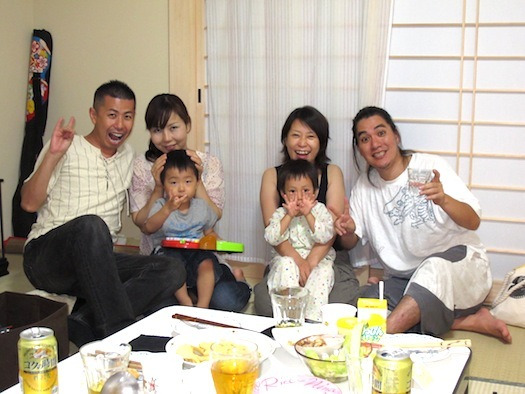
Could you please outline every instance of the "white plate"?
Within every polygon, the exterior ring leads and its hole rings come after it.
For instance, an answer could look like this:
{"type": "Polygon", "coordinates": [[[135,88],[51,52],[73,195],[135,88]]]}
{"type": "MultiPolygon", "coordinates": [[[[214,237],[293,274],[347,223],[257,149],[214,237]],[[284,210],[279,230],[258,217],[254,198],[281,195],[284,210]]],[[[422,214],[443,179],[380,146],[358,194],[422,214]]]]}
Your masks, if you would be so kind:
{"type": "Polygon", "coordinates": [[[412,333],[407,333],[405,334],[387,334],[382,337],[381,343],[386,346],[393,346],[407,344],[407,343],[416,344],[415,348],[404,349],[408,351],[413,362],[419,361],[422,362],[432,362],[442,360],[446,358],[450,355],[449,349],[431,348],[417,348],[417,342],[423,343],[430,342],[440,342],[442,339],[427,335],[412,333]]]}
{"type": "MultiPolygon", "coordinates": [[[[199,330],[195,329],[191,332],[184,333],[173,338],[166,344],[166,352],[176,354],[178,347],[182,345],[190,345],[197,346],[203,342],[217,342],[221,339],[229,340],[239,339],[249,341],[257,344],[261,362],[270,356],[275,350],[277,346],[276,342],[267,336],[258,332],[241,329],[235,329],[214,327],[214,328],[199,330]]],[[[184,361],[185,364],[194,366],[196,364],[184,361]]]]}
{"type": "Polygon", "coordinates": [[[298,327],[273,328],[271,331],[274,338],[284,349],[294,357],[298,357],[294,347],[295,343],[299,340],[306,337],[313,335],[327,333],[328,331],[327,327],[323,324],[305,324],[305,325],[298,327]]]}
{"type": "Polygon", "coordinates": [[[296,392],[300,392],[302,394],[310,394],[329,393],[340,394],[341,390],[334,384],[328,381],[312,376],[303,376],[268,377],[259,379],[254,388],[254,394],[262,394],[266,393],[279,394],[279,393],[288,394],[296,392]]]}

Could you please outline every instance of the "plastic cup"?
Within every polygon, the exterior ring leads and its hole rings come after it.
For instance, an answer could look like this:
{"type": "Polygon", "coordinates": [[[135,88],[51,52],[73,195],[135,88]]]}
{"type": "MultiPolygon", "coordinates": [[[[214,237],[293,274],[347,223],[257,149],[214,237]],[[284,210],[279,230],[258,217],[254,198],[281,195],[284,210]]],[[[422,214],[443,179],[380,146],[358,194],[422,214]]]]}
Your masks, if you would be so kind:
{"type": "Polygon", "coordinates": [[[328,332],[332,334],[337,334],[338,332],[337,321],[342,318],[353,317],[356,315],[357,309],[355,306],[349,304],[339,303],[332,303],[330,304],[326,304],[321,307],[322,322],[326,327],[328,332]]]}
{"type": "Polygon", "coordinates": [[[419,195],[419,187],[429,182],[432,178],[432,170],[428,169],[424,169],[408,168],[408,173],[409,189],[412,195],[416,196],[419,195]]]}
{"type": "Polygon", "coordinates": [[[259,356],[256,344],[248,341],[240,340],[226,340],[215,343],[211,346],[210,356],[211,364],[211,372],[215,388],[217,394],[251,394],[254,389],[255,383],[259,373],[259,356]]]}
{"type": "Polygon", "coordinates": [[[82,346],[79,351],[83,362],[85,375],[89,394],[97,394],[101,392],[103,386],[108,378],[114,374],[121,371],[126,371],[128,366],[131,349],[130,344],[113,344],[102,341],[95,341],[82,346]]]}
{"type": "Polygon", "coordinates": [[[273,289],[270,293],[274,318],[276,322],[276,327],[295,327],[303,325],[305,321],[305,312],[308,295],[308,290],[302,287],[292,287],[286,288],[273,289]]]}
{"type": "Polygon", "coordinates": [[[373,357],[363,357],[359,355],[352,354],[347,352],[346,355],[346,363],[348,376],[349,392],[351,394],[368,394],[372,392],[372,383],[373,361],[373,357]]]}

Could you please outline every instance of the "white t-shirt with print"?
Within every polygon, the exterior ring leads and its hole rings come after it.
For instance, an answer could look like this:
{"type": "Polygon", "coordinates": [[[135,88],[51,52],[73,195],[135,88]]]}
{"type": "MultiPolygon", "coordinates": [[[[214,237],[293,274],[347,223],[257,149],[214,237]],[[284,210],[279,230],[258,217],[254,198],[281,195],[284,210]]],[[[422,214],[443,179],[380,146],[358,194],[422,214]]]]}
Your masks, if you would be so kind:
{"type": "MultiPolygon", "coordinates": [[[[393,273],[399,276],[409,277],[425,257],[438,252],[442,252],[453,246],[462,244],[484,249],[483,245],[475,232],[459,226],[438,206],[423,196],[414,196],[410,191],[408,185],[408,171],[406,170],[395,179],[390,181],[384,181],[374,169],[370,173],[370,182],[366,174],[361,174],[352,192],[350,202],[351,215],[356,224],[356,234],[361,238],[363,243],[369,242],[379,256],[388,273],[393,273]]],[[[438,156],[416,153],[412,155],[408,168],[435,169],[439,172],[445,193],[457,200],[470,205],[478,215],[481,215],[481,209],[478,201],[447,162],[438,156]]]]}

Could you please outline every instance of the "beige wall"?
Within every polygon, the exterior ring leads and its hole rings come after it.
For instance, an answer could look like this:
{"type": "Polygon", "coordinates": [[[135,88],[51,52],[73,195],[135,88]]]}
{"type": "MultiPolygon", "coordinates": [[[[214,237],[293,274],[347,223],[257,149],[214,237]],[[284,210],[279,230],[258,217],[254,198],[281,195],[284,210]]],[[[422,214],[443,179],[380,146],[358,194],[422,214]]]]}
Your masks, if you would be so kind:
{"type": "MultiPolygon", "coordinates": [[[[94,91],[102,83],[112,79],[120,79],[129,84],[137,96],[137,118],[134,129],[129,141],[137,153],[146,150],[148,138],[143,118],[147,103],[155,94],[169,91],[168,40],[168,0],[44,0],[22,1],[0,0],[0,32],[2,38],[0,64],[1,105],[0,134],[0,144],[0,178],[4,178],[3,191],[5,237],[12,234],[10,201],[16,187],[21,146],[23,137],[27,68],[32,30],[36,28],[49,30],[53,37],[53,52],[48,119],[44,140],[49,138],[53,127],[60,116],[76,116],[78,134],[87,134],[92,128],[88,115],[94,91]]],[[[124,233],[135,238],[139,237],[139,232],[129,221],[125,221],[124,233]]]]}
{"type": "Polygon", "coordinates": [[[6,237],[12,234],[11,225],[11,200],[18,181],[20,153],[23,139],[27,80],[30,42],[32,33],[33,17],[32,1],[22,1],[0,0],[0,35],[2,39],[0,46],[0,178],[5,180],[2,184],[2,197],[4,232],[6,237]]]}

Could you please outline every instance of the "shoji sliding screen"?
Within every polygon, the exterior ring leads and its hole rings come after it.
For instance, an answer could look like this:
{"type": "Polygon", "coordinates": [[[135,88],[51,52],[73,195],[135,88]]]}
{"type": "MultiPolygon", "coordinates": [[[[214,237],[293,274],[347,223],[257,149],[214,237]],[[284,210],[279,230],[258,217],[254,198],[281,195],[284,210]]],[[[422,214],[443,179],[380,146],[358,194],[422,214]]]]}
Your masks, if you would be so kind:
{"type": "Polygon", "coordinates": [[[385,107],[394,117],[403,138],[403,147],[440,155],[449,161],[480,201],[483,209],[482,224],[478,232],[490,254],[494,279],[502,279],[507,271],[517,265],[525,264],[525,2],[520,0],[395,0],[385,102],[385,107]]]}

